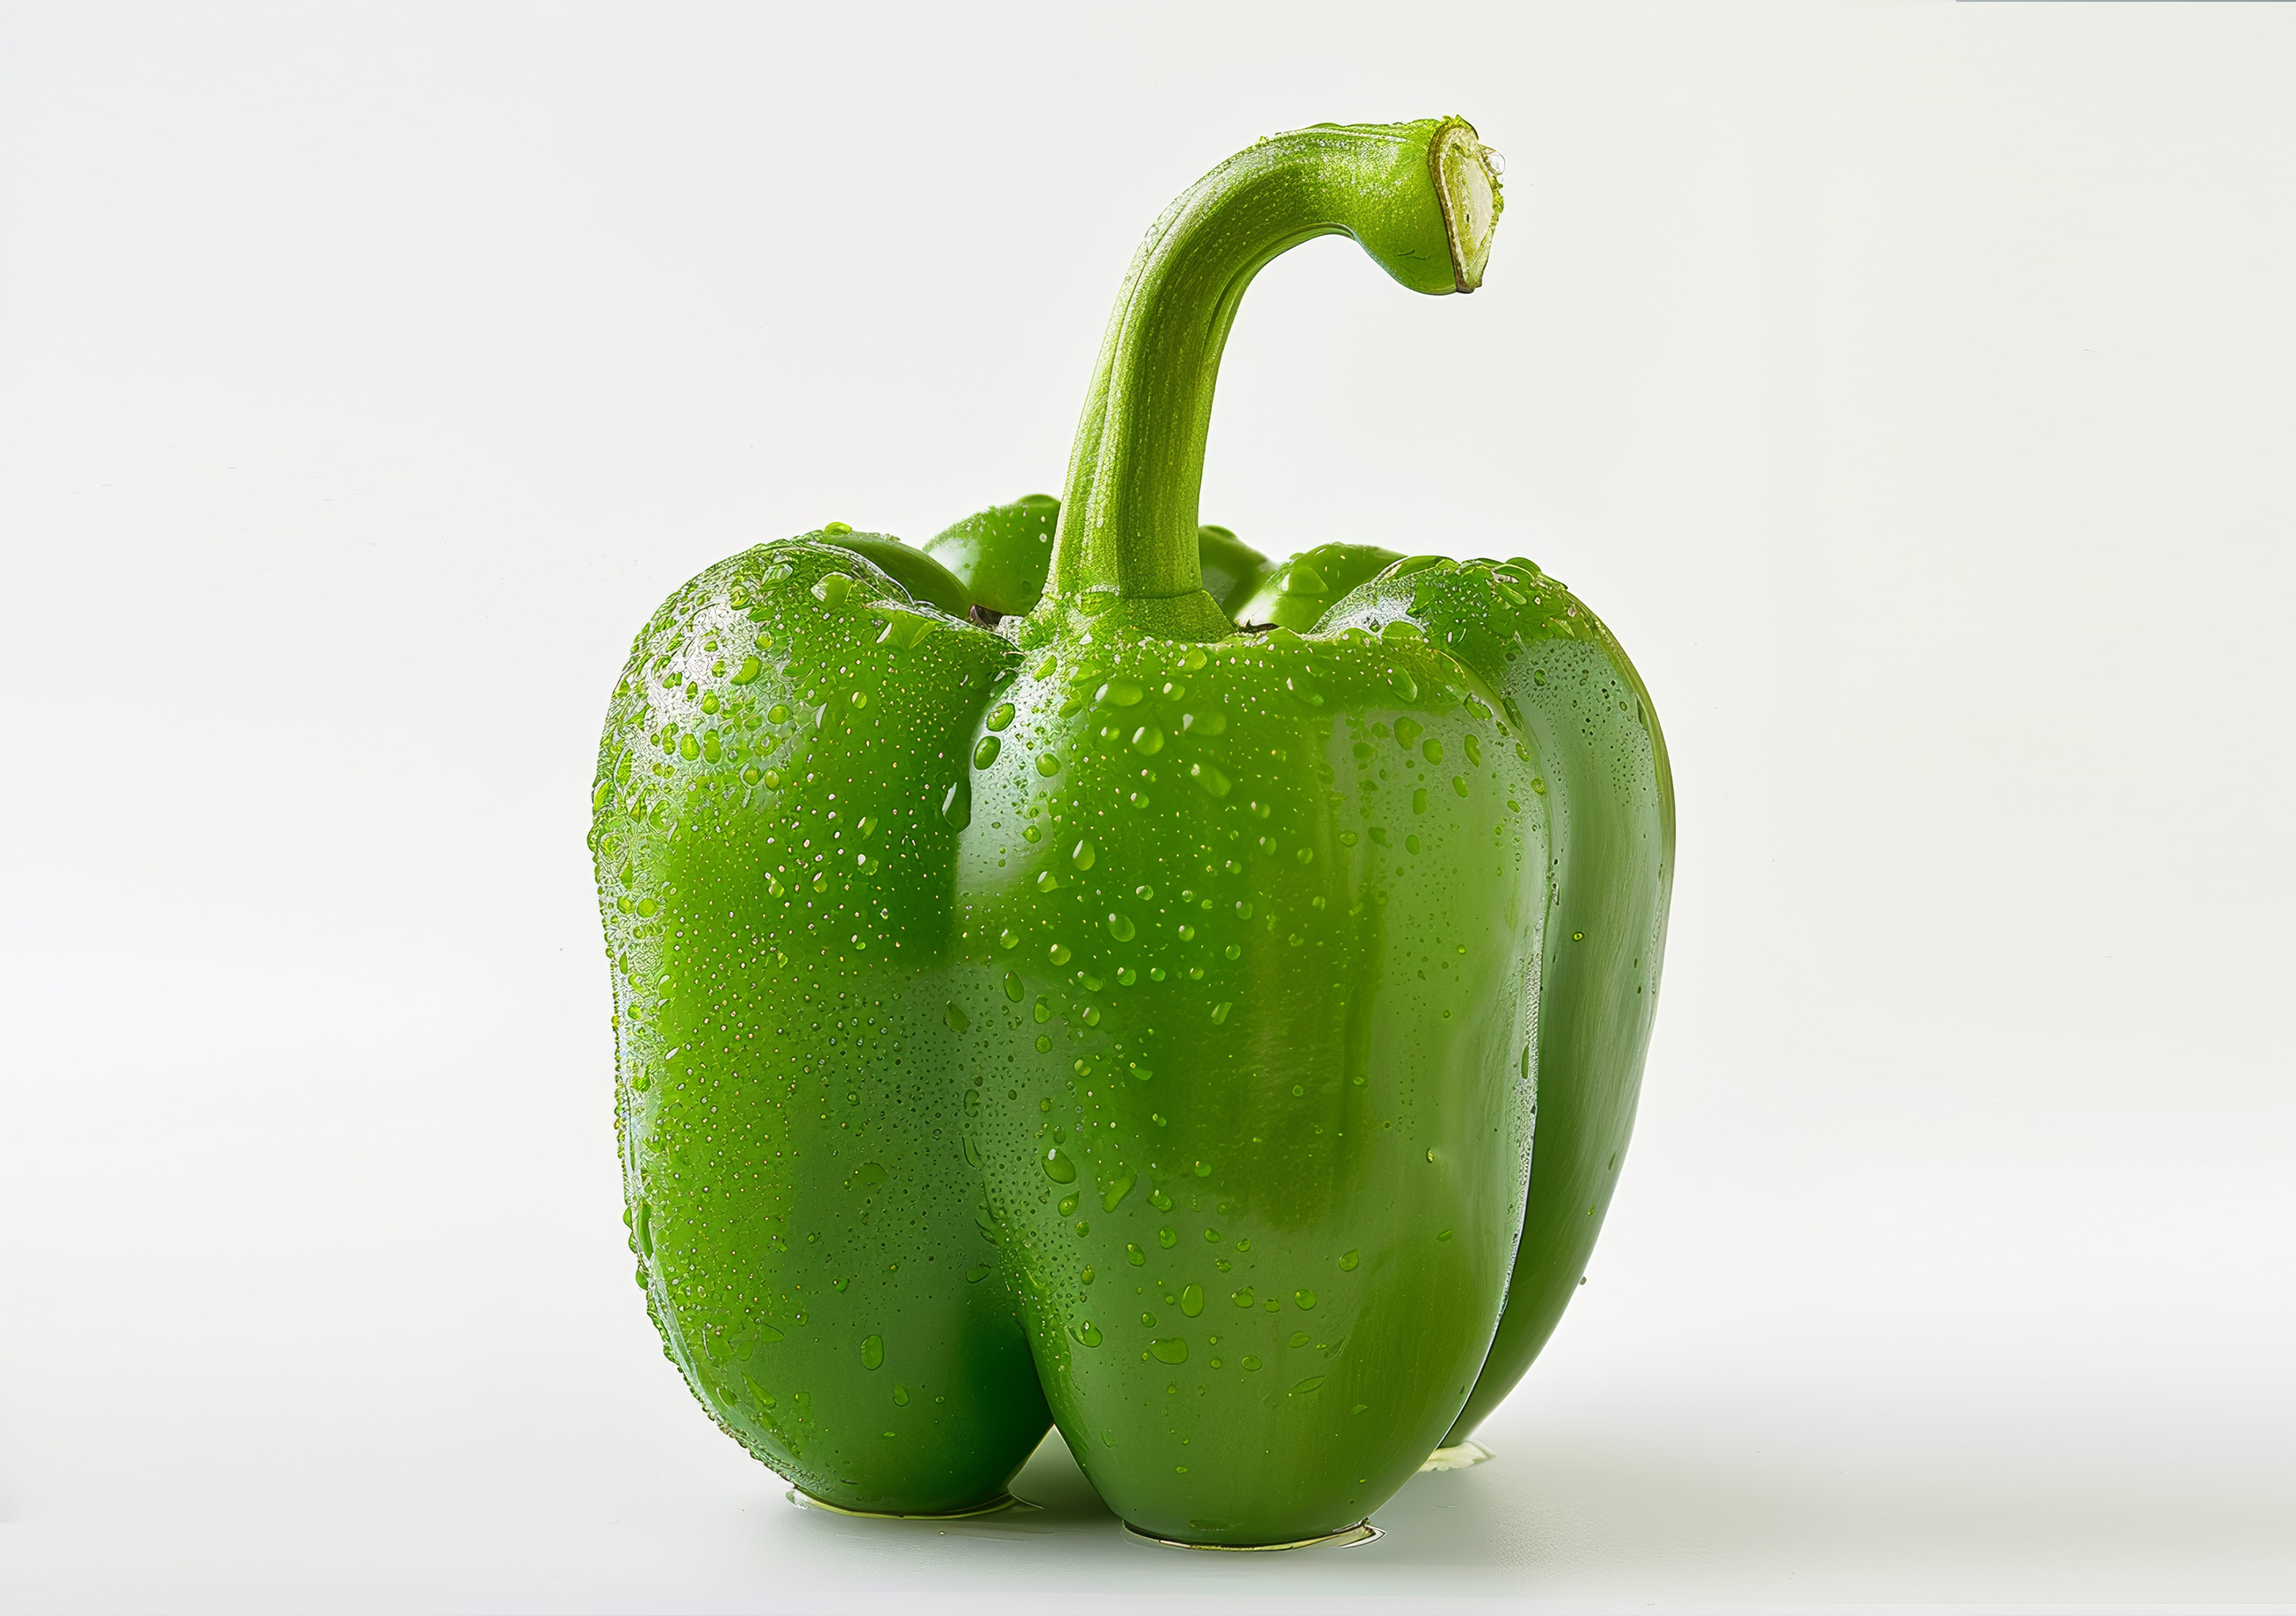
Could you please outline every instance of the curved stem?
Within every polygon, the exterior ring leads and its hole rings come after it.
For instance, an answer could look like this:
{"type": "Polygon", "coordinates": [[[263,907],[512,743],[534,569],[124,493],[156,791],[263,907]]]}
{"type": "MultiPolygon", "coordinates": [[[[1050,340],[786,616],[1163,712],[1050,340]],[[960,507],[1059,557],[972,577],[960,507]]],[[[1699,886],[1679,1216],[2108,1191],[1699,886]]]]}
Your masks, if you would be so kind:
{"type": "MultiPolygon", "coordinates": [[[[1046,588],[1048,601],[1102,591],[1142,603],[1201,595],[1196,537],[1202,462],[1219,359],[1242,293],[1267,261],[1305,241],[1332,233],[1350,235],[1400,283],[1426,294],[1473,291],[1480,283],[1500,203],[1490,158],[1464,120],[1447,119],[1391,126],[1321,126],[1267,139],[1216,168],[1165,210],[1137,251],[1111,317],[1071,454],[1046,588]]],[[[1172,628],[1206,638],[1228,630],[1216,605],[1208,619],[1193,603],[1159,614],[1172,628]]]]}

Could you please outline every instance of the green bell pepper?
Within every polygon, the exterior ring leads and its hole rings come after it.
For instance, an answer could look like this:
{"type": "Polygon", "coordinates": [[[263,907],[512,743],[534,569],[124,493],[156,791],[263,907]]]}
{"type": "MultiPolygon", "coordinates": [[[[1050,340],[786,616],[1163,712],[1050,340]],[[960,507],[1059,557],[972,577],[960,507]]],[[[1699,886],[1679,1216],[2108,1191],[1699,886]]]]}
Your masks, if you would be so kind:
{"type": "MultiPolygon", "coordinates": [[[[1036,496],[959,522],[921,553],[836,525],[721,562],[676,593],[639,634],[608,711],[590,835],[615,990],[619,1128],[637,1275],[668,1354],[718,1424],[816,1500],[855,1511],[923,1515],[993,1507],[1050,1419],[1128,1524],[1176,1541],[1243,1546],[1320,1538],[1367,1515],[1457,1422],[1489,1351],[1523,1230],[1556,796],[1540,712],[1518,694],[1506,644],[1522,570],[1394,567],[1310,627],[1240,635],[1227,613],[1262,592],[1264,559],[1195,517],[1214,374],[1241,293],[1268,258],[1312,235],[1344,232],[1414,291],[1471,291],[1479,283],[1499,199],[1473,130],[1448,119],[1397,127],[1321,127],[1263,142],[1201,180],[1158,223],[1129,273],[1078,429],[1063,502],[1036,496]]],[[[1338,593],[1348,557],[1292,569],[1279,597],[1338,593]]]]}

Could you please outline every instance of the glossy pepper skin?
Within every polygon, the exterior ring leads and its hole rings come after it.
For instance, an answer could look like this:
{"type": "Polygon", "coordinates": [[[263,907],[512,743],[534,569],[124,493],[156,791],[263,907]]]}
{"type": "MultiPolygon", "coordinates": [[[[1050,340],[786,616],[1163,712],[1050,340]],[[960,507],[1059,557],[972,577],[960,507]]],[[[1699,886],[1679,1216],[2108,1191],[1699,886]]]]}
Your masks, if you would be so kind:
{"type": "Polygon", "coordinates": [[[1000,616],[1020,616],[1033,609],[1042,593],[1060,502],[1048,495],[1032,494],[1006,504],[990,507],[962,519],[925,543],[923,553],[962,581],[974,603],[1000,616]]]}
{"type": "Polygon", "coordinates": [[[1057,623],[1023,638],[1025,671],[987,716],[959,875],[961,1003],[980,1041],[967,1117],[1056,1420],[1086,1473],[1128,1523],[1163,1538],[1243,1545],[1303,1540],[1359,1521],[1410,1476],[1449,1425],[1484,1359],[1517,1242],[1532,1117],[1529,1016],[1546,847],[1530,754],[1460,665],[1398,619],[1390,631],[1190,641],[1057,623]]]}
{"type": "Polygon", "coordinates": [[[920,603],[847,544],[878,537],[828,531],[748,551],[704,572],[674,595],[639,635],[611,704],[600,759],[592,837],[614,985],[619,1053],[618,1120],[637,1273],[668,1353],[720,1427],[812,1497],[849,1509],[906,1514],[959,1511],[996,1501],[1049,1423],[1035,1371],[977,1216],[980,1185],[959,1145],[947,1021],[953,937],[947,899],[958,849],[949,800],[988,691],[1013,659],[1004,641],[920,603]]]}
{"type": "Polygon", "coordinates": [[[1533,785],[1547,813],[1551,841],[1538,1030],[1540,1106],[1528,1205],[1505,1314],[1480,1376],[1444,1444],[1463,1442],[1519,1380],[1552,1333],[1577,1288],[1607,1213],[1633,1125],[1656,1008],[1674,866],[1675,815],[1671,773],[1657,713],[1641,678],[1611,630],[1564,586],[1526,560],[1463,562],[1425,556],[1394,562],[1378,579],[1337,603],[1318,627],[1324,633],[1406,614],[1496,691],[1510,724],[1530,737],[1544,765],[1533,785]]]}
{"type": "Polygon", "coordinates": [[[849,533],[832,537],[832,543],[865,558],[900,586],[912,599],[931,605],[944,613],[966,618],[976,601],[963,581],[930,554],[910,547],[888,535],[849,533]]]}
{"type": "Polygon", "coordinates": [[[1135,262],[1088,398],[1042,576],[935,541],[959,594],[841,530],[756,548],[695,578],[642,632],[609,713],[592,832],[617,990],[619,1106],[634,1251],[668,1350],[719,1423],[813,1497],[851,1509],[929,1514],[992,1504],[1052,1413],[1103,1495],[1137,1529],[1188,1542],[1247,1546],[1313,1538],[1358,1521],[1405,1480],[1457,1417],[1490,1346],[1522,1228],[1550,846],[1540,746],[1493,677],[1398,603],[1318,629],[1239,636],[1224,608],[1262,581],[1247,562],[1214,595],[1195,502],[1218,353],[1245,285],[1269,258],[1315,234],[1347,232],[1403,284],[1437,294],[1478,284],[1498,200],[1484,152],[1460,121],[1280,135],[1214,170],[1160,220],[1135,262]]]}
{"type": "Polygon", "coordinates": [[[1252,592],[1234,611],[1239,623],[1283,627],[1304,632],[1316,627],[1336,602],[1402,558],[1398,552],[1381,546],[1332,542],[1306,549],[1267,573],[1252,592]]]}

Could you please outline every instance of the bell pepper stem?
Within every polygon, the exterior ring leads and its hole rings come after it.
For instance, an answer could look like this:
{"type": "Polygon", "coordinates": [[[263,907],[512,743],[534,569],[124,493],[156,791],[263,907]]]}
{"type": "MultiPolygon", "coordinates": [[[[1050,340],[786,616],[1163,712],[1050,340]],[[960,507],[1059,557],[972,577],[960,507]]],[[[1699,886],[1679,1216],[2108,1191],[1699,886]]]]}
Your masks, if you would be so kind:
{"type": "Polygon", "coordinates": [[[1480,285],[1501,201],[1494,160],[1465,121],[1453,118],[1385,126],[1320,126],[1268,138],[1218,166],[1168,208],[1138,249],[1112,314],[1073,446],[1050,565],[1047,599],[1073,605],[1094,593],[1168,606],[1153,613],[1163,631],[1214,639],[1232,631],[1225,613],[1186,598],[1203,595],[1196,533],[1202,463],[1219,360],[1242,294],[1263,266],[1300,242],[1333,233],[1351,236],[1398,282],[1424,294],[1472,291],[1480,285]]]}

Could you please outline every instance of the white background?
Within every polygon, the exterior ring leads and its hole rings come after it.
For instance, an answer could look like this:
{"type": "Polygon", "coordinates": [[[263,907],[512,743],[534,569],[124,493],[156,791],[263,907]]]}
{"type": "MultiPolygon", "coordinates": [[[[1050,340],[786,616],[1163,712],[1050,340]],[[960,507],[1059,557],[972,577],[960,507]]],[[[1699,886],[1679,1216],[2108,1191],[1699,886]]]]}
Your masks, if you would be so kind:
{"type": "Polygon", "coordinates": [[[2292,1097],[2291,613],[2296,492],[2296,6],[1921,5],[1680,8],[26,7],[0,14],[0,845],[5,849],[0,965],[0,1604],[12,1610],[738,1610],[806,1604],[1111,1610],[1259,1594],[1671,1608],[1847,1603],[2267,1604],[2296,1601],[2296,1099],[2292,1097]],[[835,518],[911,536],[1058,479],[1107,308],[1137,236],[1172,193],[1264,131],[1458,111],[1508,157],[1509,206],[1480,294],[1414,299],[1334,239],[1265,273],[1229,347],[1203,509],[1273,554],[1330,538],[1537,558],[1605,613],[1643,668],[1673,745],[1682,824],[1672,946],[1638,1136],[1592,1277],[1547,1354],[1485,1432],[1498,1464],[1411,1482],[1360,1550],[1195,1557],[1127,1544],[1057,1453],[1026,1474],[1044,1513],[941,1531],[808,1514],[703,1419],[661,1358],[629,1278],[611,1135],[608,1000],[582,845],[595,730],[630,633],[668,590],[723,554],[835,518]]]}

